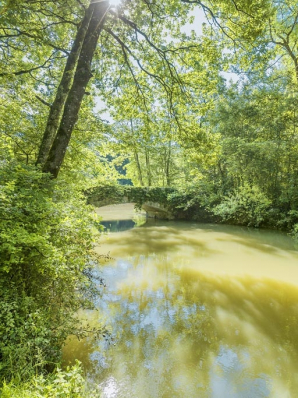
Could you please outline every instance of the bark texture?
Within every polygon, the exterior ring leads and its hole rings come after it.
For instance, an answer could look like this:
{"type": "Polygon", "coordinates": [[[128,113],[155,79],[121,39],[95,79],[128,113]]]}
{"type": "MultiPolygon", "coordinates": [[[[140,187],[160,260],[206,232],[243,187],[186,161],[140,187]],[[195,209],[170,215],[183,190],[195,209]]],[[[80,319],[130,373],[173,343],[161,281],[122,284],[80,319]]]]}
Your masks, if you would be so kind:
{"type": "Polygon", "coordinates": [[[51,105],[46,127],[44,133],[37,158],[36,165],[40,164],[44,165],[57,132],[66,100],[71,88],[77,64],[88,27],[94,11],[94,5],[90,5],[86,11],[78,30],[69,55],[66,64],[53,104],[51,105]]]}
{"type": "Polygon", "coordinates": [[[56,178],[60,170],[71,136],[73,129],[78,118],[79,112],[86,88],[91,77],[92,77],[91,68],[91,64],[98,40],[104,21],[107,12],[109,8],[109,1],[102,1],[91,5],[94,9],[85,37],[77,64],[76,71],[73,80],[72,86],[66,100],[63,115],[56,136],[54,140],[47,159],[42,170],[45,172],[51,173],[54,179],[56,178]]]}

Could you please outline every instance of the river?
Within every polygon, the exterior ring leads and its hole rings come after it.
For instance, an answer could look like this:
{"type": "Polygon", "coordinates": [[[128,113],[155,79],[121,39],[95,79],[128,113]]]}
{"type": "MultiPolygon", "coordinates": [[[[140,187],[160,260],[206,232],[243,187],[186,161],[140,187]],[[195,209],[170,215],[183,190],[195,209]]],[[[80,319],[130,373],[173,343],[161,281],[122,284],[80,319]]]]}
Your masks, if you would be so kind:
{"type": "Polygon", "coordinates": [[[231,226],[216,225],[177,221],[146,221],[139,218],[135,225],[120,208],[120,213],[115,206],[113,217],[107,212],[105,224],[112,232],[103,236],[97,250],[100,254],[109,253],[112,258],[103,265],[101,270],[106,286],[96,304],[98,310],[85,312],[80,316],[87,319],[92,327],[104,323],[113,335],[113,342],[89,337],[80,341],[70,337],[64,350],[64,363],[72,363],[76,357],[83,362],[90,383],[97,386],[103,398],[255,398],[263,397],[294,398],[298,395],[298,251],[293,241],[284,233],[231,226]]]}

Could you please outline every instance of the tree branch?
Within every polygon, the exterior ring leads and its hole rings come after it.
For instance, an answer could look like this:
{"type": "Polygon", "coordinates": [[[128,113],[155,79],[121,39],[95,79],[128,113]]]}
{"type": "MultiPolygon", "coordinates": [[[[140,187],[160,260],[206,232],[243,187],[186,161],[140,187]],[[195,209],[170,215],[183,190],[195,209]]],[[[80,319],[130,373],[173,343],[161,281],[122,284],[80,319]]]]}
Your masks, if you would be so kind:
{"type": "Polygon", "coordinates": [[[50,57],[41,65],[35,67],[29,68],[31,69],[17,71],[13,72],[8,72],[0,73],[0,77],[6,76],[9,75],[14,75],[16,76],[28,73],[30,73],[36,70],[41,69],[45,67],[46,67],[46,65],[52,58],[54,54],[53,52],[50,57]]]}
{"type": "Polygon", "coordinates": [[[125,63],[129,69],[130,72],[135,84],[137,91],[141,93],[141,97],[145,106],[147,110],[147,107],[145,98],[145,94],[143,92],[142,88],[139,83],[137,79],[130,63],[129,60],[127,53],[128,53],[133,56],[134,60],[135,59],[134,55],[132,55],[131,51],[125,44],[112,30],[108,28],[104,28],[104,30],[108,33],[117,41],[120,46],[121,47],[124,58],[125,63]]]}
{"type": "MultiPolygon", "coordinates": [[[[127,25],[134,29],[136,33],[136,40],[140,43],[138,39],[138,34],[140,34],[146,41],[149,45],[151,47],[156,51],[160,58],[165,64],[168,69],[172,79],[178,83],[180,87],[184,87],[178,73],[174,65],[168,60],[167,55],[168,50],[163,50],[156,46],[148,36],[148,35],[138,28],[136,24],[125,17],[126,16],[116,14],[113,10],[109,10],[111,14],[118,18],[127,25]]],[[[160,84],[162,81],[165,88],[165,84],[162,79],[158,76],[149,72],[148,70],[146,71],[140,63],[138,58],[134,57],[140,68],[146,73],[157,80],[160,84]]],[[[133,57],[134,56],[128,48],[127,48],[133,57]]]]}
{"type": "Polygon", "coordinates": [[[181,2],[191,4],[196,4],[201,6],[209,22],[209,20],[206,14],[206,13],[210,14],[210,15],[216,26],[221,30],[223,34],[227,37],[233,42],[235,42],[235,40],[227,33],[225,28],[218,22],[218,19],[214,12],[211,9],[211,8],[202,3],[200,0],[181,0],[181,2]]]}
{"type": "Polygon", "coordinates": [[[46,101],[42,98],[36,94],[35,97],[42,103],[47,106],[51,108],[51,104],[46,101]]]}
{"type": "Polygon", "coordinates": [[[237,11],[242,13],[248,16],[249,16],[249,17],[254,19],[255,17],[251,14],[250,14],[243,10],[239,8],[235,0],[231,0],[237,11]]]}

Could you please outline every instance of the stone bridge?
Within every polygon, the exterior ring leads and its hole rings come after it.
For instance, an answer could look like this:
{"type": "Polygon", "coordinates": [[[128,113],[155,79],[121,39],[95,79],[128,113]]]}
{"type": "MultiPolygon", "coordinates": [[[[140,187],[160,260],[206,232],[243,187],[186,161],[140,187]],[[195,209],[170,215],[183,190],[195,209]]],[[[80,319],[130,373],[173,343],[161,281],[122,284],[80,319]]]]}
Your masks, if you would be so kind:
{"type": "Polygon", "coordinates": [[[104,185],[92,189],[86,192],[86,195],[88,199],[88,203],[98,207],[112,204],[131,203],[135,203],[136,208],[145,210],[148,217],[163,219],[173,219],[177,217],[171,198],[177,191],[172,188],[146,187],[139,187],[116,185],[104,185]]]}

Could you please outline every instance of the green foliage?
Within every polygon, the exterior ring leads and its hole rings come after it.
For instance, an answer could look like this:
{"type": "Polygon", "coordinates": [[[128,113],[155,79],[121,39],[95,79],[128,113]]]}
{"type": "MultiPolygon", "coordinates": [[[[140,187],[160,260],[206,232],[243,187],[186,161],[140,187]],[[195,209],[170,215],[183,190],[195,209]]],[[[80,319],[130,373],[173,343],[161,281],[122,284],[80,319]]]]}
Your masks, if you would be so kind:
{"type": "Polygon", "coordinates": [[[271,202],[264,193],[260,191],[257,187],[245,185],[236,190],[230,195],[224,198],[223,201],[212,209],[215,214],[221,217],[224,221],[228,221],[237,224],[257,227],[264,222],[268,213],[268,209],[270,208],[271,202]]]}
{"type": "Polygon", "coordinates": [[[136,208],[141,208],[142,204],[146,202],[157,202],[161,204],[169,204],[169,195],[176,191],[174,188],[170,188],[148,187],[145,188],[141,187],[125,186],[116,184],[104,184],[106,185],[101,185],[86,192],[89,203],[92,203],[93,205],[100,206],[107,204],[113,204],[125,202],[132,202],[136,203],[136,208]]]}
{"type": "Polygon", "coordinates": [[[207,193],[200,186],[201,190],[197,189],[190,190],[170,188],[154,187],[145,187],[123,186],[114,184],[102,185],[85,192],[89,202],[96,206],[100,206],[108,204],[115,204],[125,202],[134,202],[137,209],[141,209],[143,204],[147,202],[155,202],[167,209],[173,217],[187,219],[194,219],[207,222],[216,220],[216,218],[208,208],[210,204],[210,199],[208,202],[207,193]]]}
{"type": "Polygon", "coordinates": [[[0,347],[1,353],[0,374],[1,378],[6,377],[7,379],[17,374],[19,379],[23,380],[50,365],[51,369],[54,362],[58,362],[60,357],[59,350],[65,334],[65,330],[55,330],[56,325],[51,323],[53,320],[50,313],[36,300],[33,297],[21,296],[15,285],[10,286],[6,286],[2,277],[1,290],[0,319],[1,321],[0,333],[1,339],[0,347]]]}
{"type": "Polygon", "coordinates": [[[91,209],[85,205],[85,200],[76,187],[68,183],[51,181],[49,177],[37,171],[33,168],[15,163],[6,163],[0,172],[0,199],[0,257],[1,261],[0,274],[0,377],[8,379],[18,373],[22,379],[43,369],[51,369],[60,359],[62,343],[70,333],[79,334],[80,330],[76,323],[75,312],[83,306],[90,306],[92,294],[96,294],[97,289],[91,280],[92,268],[95,258],[92,251],[94,239],[98,228],[98,223],[91,209]]]}
{"type": "Polygon", "coordinates": [[[170,193],[169,193],[167,197],[168,205],[172,211],[176,218],[195,220],[201,222],[215,222],[218,220],[210,210],[210,206],[212,202],[211,197],[206,190],[206,186],[199,185],[192,185],[191,187],[181,188],[170,193]]]}
{"type": "Polygon", "coordinates": [[[297,241],[298,241],[298,223],[296,224],[295,224],[293,228],[291,233],[293,238],[297,241]]]}
{"type": "Polygon", "coordinates": [[[90,189],[86,191],[86,194],[88,202],[96,206],[101,206],[109,204],[119,203],[123,200],[124,196],[124,186],[114,183],[110,184],[103,184],[96,187],[90,189]]]}
{"type": "MultiPolygon", "coordinates": [[[[50,376],[46,377],[42,375],[32,377],[29,381],[20,383],[15,379],[8,383],[4,383],[2,390],[0,388],[1,396],[3,398],[82,398],[95,396],[95,392],[89,391],[87,390],[85,381],[80,363],[78,362],[72,367],[67,367],[67,369],[63,371],[58,367],[50,376]]],[[[100,398],[97,392],[96,397],[100,398]]]]}

